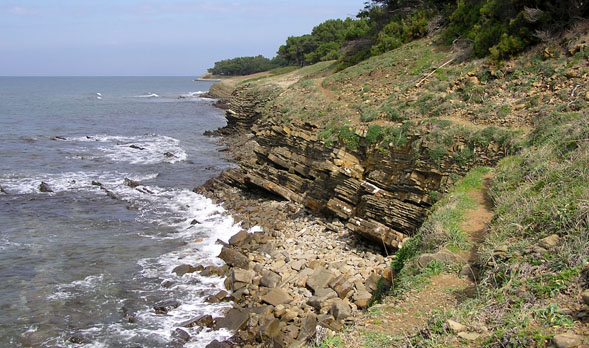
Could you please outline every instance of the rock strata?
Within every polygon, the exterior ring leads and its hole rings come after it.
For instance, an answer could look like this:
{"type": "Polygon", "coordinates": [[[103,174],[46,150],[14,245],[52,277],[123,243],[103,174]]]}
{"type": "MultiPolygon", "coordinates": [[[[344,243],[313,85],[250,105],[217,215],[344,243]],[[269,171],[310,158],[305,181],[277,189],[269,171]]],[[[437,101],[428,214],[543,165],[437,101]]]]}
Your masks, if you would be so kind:
{"type": "Polygon", "coordinates": [[[300,346],[315,336],[317,328],[341,329],[345,323],[353,322],[354,315],[370,301],[377,282],[388,271],[392,256],[382,256],[380,247],[375,247],[349,230],[339,218],[312,215],[300,204],[242,190],[226,183],[220,177],[195,190],[218,202],[224,201],[224,205],[245,228],[260,226],[262,231],[251,233],[241,231],[231,238],[227,246],[223,247],[220,257],[233,266],[225,273],[228,295],[234,302],[234,308],[223,317],[216,319],[216,328],[224,327],[238,330],[231,340],[233,346],[257,345],[270,342],[276,346],[300,346]]]}
{"type": "MultiPolygon", "coordinates": [[[[459,134],[449,141],[446,154],[435,162],[430,158],[431,148],[424,140],[428,134],[410,130],[406,145],[390,147],[385,151],[373,147],[365,139],[366,132],[358,129],[359,143],[355,149],[346,148],[342,143],[328,146],[317,137],[323,126],[305,121],[282,122],[279,117],[273,117],[271,108],[265,108],[268,101],[281,92],[279,87],[255,89],[246,84],[235,88],[231,96],[223,89],[223,101],[226,105],[227,127],[211,133],[219,135],[232,135],[223,141],[240,167],[224,171],[218,178],[210,180],[194,191],[223,204],[243,229],[224,246],[219,257],[233,268],[226,273],[225,283],[235,307],[217,322],[239,330],[227,343],[236,346],[256,346],[262,343],[278,347],[299,347],[315,337],[318,332],[342,329],[344,324],[353,322],[355,314],[368,305],[382,278],[390,284],[392,277],[390,265],[396,251],[418,230],[434,200],[431,192],[445,192],[455,179],[474,165],[491,165],[505,155],[504,148],[494,143],[477,146],[472,150],[476,154],[466,163],[456,163],[452,157],[466,146],[459,134]],[[249,233],[245,230],[255,226],[261,227],[261,232],[249,233]]],[[[423,264],[439,257],[450,263],[452,255],[431,255],[423,264]]]]}

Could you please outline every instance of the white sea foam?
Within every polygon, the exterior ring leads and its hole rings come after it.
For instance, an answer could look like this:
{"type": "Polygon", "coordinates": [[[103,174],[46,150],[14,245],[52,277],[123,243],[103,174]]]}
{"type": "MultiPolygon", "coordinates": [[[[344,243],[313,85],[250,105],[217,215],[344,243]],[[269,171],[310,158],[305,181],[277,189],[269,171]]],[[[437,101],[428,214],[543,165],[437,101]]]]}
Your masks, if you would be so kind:
{"type": "Polygon", "coordinates": [[[76,292],[83,292],[93,288],[100,284],[104,281],[104,274],[99,274],[97,275],[91,275],[81,280],[73,281],[71,283],[58,285],[56,288],[54,293],[48,296],[48,299],[53,300],[61,300],[68,299],[74,297],[76,292]]]}
{"type": "Polygon", "coordinates": [[[34,176],[26,176],[15,174],[0,176],[0,182],[6,191],[12,194],[21,194],[40,193],[39,188],[41,182],[45,182],[53,191],[54,193],[68,191],[99,191],[97,186],[92,185],[92,181],[97,181],[105,185],[122,185],[124,178],[129,178],[135,181],[146,181],[155,178],[158,174],[154,173],[138,176],[127,173],[115,172],[81,172],[68,172],[56,174],[41,174],[34,176]]]}
{"type": "MultiPolygon", "coordinates": [[[[77,172],[24,178],[0,178],[3,185],[7,190],[24,193],[37,192],[39,183],[44,180],[57,192],[64,190],[84,190],[104,196],[104,191],[91,184],[92,180],[100,181],[105,189],[138,211],[137,221],[172,228],[177,232],[159,235],[145,235],[146,238],[183,240],[187,243],[179,249],[157,257],[141,259],[138,263],[142,270],[137,276],[139,281],[147,278],[154,282],[154,287],[135,290],[137,297],[150,298],[156,292],[161,299],[172,298],[180,300],[180,306],[163,315],[156,314],[150,304],[134,312],[137,323],[131,326],[120,323],[103,323],[79,332],[83,335],[87,334],[92,343],[75,347],[99,348],[110,346],[115,338],[119,342],[132,342],[139,341],[162,342],[155,345],[164,346],[173,339],[172,334],[183,322],[207,314],[220,317],[231,305],[227,302],[214,304],[205,302],[205,296],[224,288],[223,278],[202,276],[198,273],[185,274],[181,277],[171,272],[175,267],[185,263],[206,265],[222,265],[223,261],[217,257],[222,247],[216,240],[227,240],[241,229],[221,206],[215,204],[209,199],[186,189],[163,188],[153,185],[140,185],[134,188],[124,185],[125,176],[139,182],[147,182],[156,177],[155,173],[140,177],[118,172],[106,173],[94,173],[77,172]],[[170,279],[175,285],[167,288],[158,284],[170,279]]],[[[53,301],[67,301],[92,291],[106,281],[103,274],[95,274],[80,280],[56,286],[49,299],[53,301]]],[[[184,347],[203,348],[214,339],[221,340],[231,337],[232,333],[226,330],[215,331],[207,329],[199,332],[196,328],[183,328],[193,337],[184,347]]],[[[67,347],[75,346],[64,337],[61,345],[67,347]]],[[[101,142],[113,141],[108,138],[99,138],[101,142]]]]}
{"type": "MultiPolygon", "coordinates": [[[[187,190],[159,190],[155,187],[146,187],[155,193],[144,197],[145,203],[140,208],[141,216],[146,222],[157,223],[173,227],[178,231],[176,238],[180,237],[188,243],[180,249],[156,258],[141,259],[138,263],[142,268],[141,276],[146,277],[173,281],[175,286],[168,288],[161,287],[160,291],[182,294],[180,306],[168,312],[166,316],[157,315],[150,307],[136,314],[139,322],[156,323],[160,328],[148,334],[157,335],[166,342],[171,339],[171,333],[183,322],[205,314],[220,316],[231,305],[227,303],[211,304],[205,302],[202,293],[213,294],[224,287],[223,278],[202,276],[198,273],[189,273],[180,277],[171,272],[176,266],[186,263],[193,263],[197,260],[199,265],[222,265],[223,261],[218,258],[222,246],[216,243],[217,239],[225,241],[240,230],[239,225],[235,224],[232,217],[224,213],[224,209],[220,206],[213,204],[211,200],[187,190]],[[166,211],[177,219],[157,215],[160,211],[166,211]],[[192,224],[195,219],[198,223],[192,224]]],[[[221,331],[204,330],[199,333],[192,329],[183,328],[195,337],[185,346],[196,348],[204,347],[214,339],[225,339],[231,336],[231,332],[225,330],[221,331]]]]}
{"type": "Polygon", "coordinates": [[[101,156],[115,162],[127,162],[133,164],[152,164],[165,162],[172,163],[183,161],[187,159],[187,154],[181,146],[179,140],[171,137],[154,134],[148,134],[137,136],[121,136],[99,135],[66,138],[66,141],[75,142],[93,142],[104,143],[104,145],[94,149],[86,148],[79,149],[81,153],[76,154],[76,158],[94,159],[101,156]],[[95,155],[98,150],[100,155],[95,155]]]}
{"type": "Polygon", "coordinates": [[[180,95],[181,98],[197,98],[201,95],[207,92],[203,91],[193,91],[195,92],[190,92],[183,94],[180,95]]]}
{"type": "MultiPolygon", "coordinates": [[[[171,298],[178,299],[181,303],[179,307],[171,310],[165,315],[156,314],[151,306],[147,306],[134,313],[137,323],[132,327],[117,323],[101,327],[100,332],[81,331],[95,337],[92,344],[84,346],[90,348],[109,346],[109,340],[116,338],[121,342],[125,341],[144,340],[152,342],[161,342],[162,347],[173,339],[172,334],[184,322],[206,314],[216,317],[221,316],[231,305],[227,303],[212,304],[205,302],[205,295],[213,294],[224,288],[223,278],[202,276],[198,273],[191,273],[179,276],[171,271],[178,265],[197,262],[201,265],[222,265],[223,261],[217,258],[222,246],[216,243],[217,239],[226,241],[240,229],[231,216],[227,215],[221,206],[213,204],[211,200],[191,191],[183,189],[166,189],[155,186],[141,186],[133,188],[120,184],[112,184],[105,187],[139,210],[139,222],[154,223],[173,228],[178,232],[171,236],[158,236],[153,238],[179,238],[187,243],[182,248],[157,257],[141,259],[138,263],[142,270],[138,276],[142,278],[157,279],[161,282],[168,280],[175,284],[171,287],[158,286],[154,289],[139,289],[134,292],[139,297],[149,297],[155,290],[162,299],[171,298]]],[[[233,334],[226,330],[215,331],[206,329],[199,332],[196,328],[183,328],[193,337],[184,347],[203,348],[214,339],[223,340],[228,338],[233,334]]],[[[51,298],[55,300],[71,298],[73,290],[81,291],[92,288],[104,280],[101,275],[94,275],[59,287],[51,298]]],[[[65,346],[70,346],[68,342],[64,342],[65,346]]]]}
{"type": "Polygon", "coordinates": [[[140,95],[134,97],[141,98],[158,98],[159,96],[158,94],[154,93],[147,93],[143,95],[140,95]]]}

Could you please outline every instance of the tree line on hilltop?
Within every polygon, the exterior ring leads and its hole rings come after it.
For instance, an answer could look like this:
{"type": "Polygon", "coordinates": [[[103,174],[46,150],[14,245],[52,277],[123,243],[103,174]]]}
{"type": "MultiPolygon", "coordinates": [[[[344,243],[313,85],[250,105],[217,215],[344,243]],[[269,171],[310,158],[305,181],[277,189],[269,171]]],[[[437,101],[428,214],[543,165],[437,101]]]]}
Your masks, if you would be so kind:
{"type": "Polygon", "coordinates": [[[512,57],[534,44],[550,38],[576,21],[589,15],[589,0],[378,0],[370,0],[355,18],[335,19],[328,20],[314,27],[310,34],[288,37],[283,45],[279,47],[276,57],[269,59],[262,56],[233,58],[216,62],[209,72],[215,75],[246,75],[286,66],[302,66],[314,64],[321,61],[336,60],[340,70],[373,56],[395,49],[405,43],[439,32],[439,38],[446,44],[452,44],[458,40],[467,47],[470,57],[490,57],[492,61],[499,62],[512,57]]]}

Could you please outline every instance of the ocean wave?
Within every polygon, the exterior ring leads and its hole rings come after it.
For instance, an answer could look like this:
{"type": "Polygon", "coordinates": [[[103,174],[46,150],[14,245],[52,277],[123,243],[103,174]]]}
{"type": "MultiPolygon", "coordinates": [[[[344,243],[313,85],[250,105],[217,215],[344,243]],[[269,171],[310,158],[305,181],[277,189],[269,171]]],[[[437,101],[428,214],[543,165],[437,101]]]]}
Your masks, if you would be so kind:
{"type": "Polygon", "coordinates": [[[205,91],[193,91],[195,92],[190,92],[183,94],[181,94],[179,98],[181,99],[186,98],[197,98],[201,95],[207,92],[205,91]]]}
{"type": "Polygon", "coordinates": [[[161,97],[158,94],[154,93],[147,93],[143,95],[134,96],[134,97],[139,98],[156,98],[161,97]]]}
{"type": "Polygon", "coordinates": [[[153,173],[139,176],[128,173],[114,172],[68,172],[56,174],[42,174],[34,176],[30,176],[15,174],[0,176],[0,182],[5,190],[10,194],[23,194],[40,193],[39,187],[42,182],[46,183],[54,193],[69,191],[97,191],[97,186],[92,184],[93,180],[99,182],[105,185],[123,185],[124,178],[129,178],[135,181],[147,181],[155,178],[159,174],[153,173]]]}
{"type": "MultiPolygon", "coordinates": [[[[179,276],[172,272],[175,267],[191,260],[203,266],[225,264],[217,256],[223,246],[215,242],[219,239],[226,241],[241,229],[221,206],[214,204],[210,199],[185,189],[168,189],[155,186],[139,186],[135,188],[120,184],[106,186],[109,190],[138,210],[138,221],[172,227],[178,232],[172,236],[158,236],[163,239],[170,238],[180,239],[187,243],[181,248],[157,257],[145,258],[136,262],[142,269],[137,276],[141,279],[149,279],[153,286],[135,290],[135,295],[140,298],[153,298],[156,292],[158,298],[164,299],[169,298],[178,300],[179,306],[169,311],[165,315],[157,314],[149,303],[132,313],[136,321],[131,327],[120,322],[101,324],[79,331],[84,336],[92,337],[92,342],[84,347],[109,347],[113,342],[122,343],[152,342],[147,346],[164,346],[173,340],[173,332],[178,328],[187,331],[193,338],[183,347],[196,348],[203,348],[213,340],[222,340],[230,337],[232,332],[225,330],[200,329],[182,327],[182,323],[206,314],[216,317],[222,316],[231,305],[227,302],[212,304],[205,301],[206,296],[214,294],[224,288],[223,278],[203,276],[196,272],[179,276]],[[165,281],[172,282],[174,286],[163,286],[165,281]],[[152,193],[145,193],[140,189],[145,189],[152,193]]],[[[49,299],[59,301],[71,300],[78,294],[90,291],[105,281],[104,275],[92,275],[82,279],[58,286],[49,299]]],[[[62,344],[67,347],[74,347],[65,340],[62,344]]]]}
{"type": "Polygon", "coordinates": [[[92,275],[88,276],[81,280],[73,281],[70,283],[57,285],[55,290],[52,294],[48,296],[48,299],[53,300],[63,300],[73,298],[76,294],[76,292],[85,292],[96,287],[104,282],[104,274],[100,274],[96,275],[92,275]]]}
{"type": "Polygon", "coordinates": [[[101,146],[97,148],[85,149],[84,153],[91,153],[93,158],[96,150],[100,151],[104,157],[115,162],[125,162],[133,164],[153,164],[165,162],[174,163],[186,160],[188,155],[180,145],[180,141],[174,138],[162,135],[154,134],[148,134],[136,136],[121,136],[99,135],[66,138],[66,141],[81,142],[89,142],[108,143],[107,146],[101,146]]]}
{"type": "MultiPolygon", "coordinates": [[[[181,293],[181,305],[167,313],[166,317],[162,318],[149,309],[139,312],[137,316],[141,320],[147,322],[159,322],[160,328],[156,334],[161,335],[163,339],[169,340],[174,329],[180,327],[181,323],[205,314],[220,316],[232,305],[228,303],[220,303],[214,304],[206,303],[204,294],[210,295],[224,288],[223,283],[224,279],[219,277],[205,277],[196,272],[179,276],[171,272],[174,268],[191,260],[198,260],[198,264],[204,266],[215,265],[219,266],[225,263],[217,257],[222,247],[216,240],[226,241],[241,229],[221,206],[213,204],[211,200],[188,190],[172,190],[173,192],[162,192],[161,200],[162,206],[146,206],[140,210],[149,209],[149,213],[143,215],[147,222],[156,222],[173,227],[178,231],[177,237],[181,237],[187,244],[180,249],[166,254],[159,257],[142,259],[138,263],[142,268],[141,273],[142,277],[159,279],[162,283],[166,281],[173,282],[174,286],[166,288],[160,285],[160,290],[171,293],[181,293]],[[175,219],[165,219],[152,215],[160,208],[171,213],[175,219]],[[164,198],[170,193],[174,195],[174,199],[164,198]]],[[[219,331],[205,330],[199,332],[194,329],[183,328],[194,338],[184,347],[202,348],[215,339],[225,339],[230,337],[232,333],[226,330],[219,331]]]]}

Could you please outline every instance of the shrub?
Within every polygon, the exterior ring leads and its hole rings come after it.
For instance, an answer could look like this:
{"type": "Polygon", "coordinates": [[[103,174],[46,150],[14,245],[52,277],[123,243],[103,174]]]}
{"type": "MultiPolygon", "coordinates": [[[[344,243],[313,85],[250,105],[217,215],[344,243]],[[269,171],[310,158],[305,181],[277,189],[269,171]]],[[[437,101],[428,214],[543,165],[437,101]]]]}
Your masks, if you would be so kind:
{"type": "Polygon", "coordinates": [[[370,125],[372,126],[369,126],[365,139],[366,138],[367,143],[371,145],[376,143],[381,140],[384,134],[383,133],[383,129],[381,126],[377,125],[370,125]]]}
{"type": "Polygon", "coordinates": [[[384,27],[377,36],[376,41],[371,51],[371,55],[377,55],[399,47],[403,44],[425,36],[429,18],[431,14],[429,11],[421,10],[408,17],[404,18],[398,16],[393,18],[391,22],[384,27]]]}
{"type": "Polygon", "coordinates": [[[338,130],[337,138],[344,144],[347,149],[351,150],[355,150],[358,148],[360,137],[355,133],[353,128],[348,125],[344,125],[338,130]]]}

